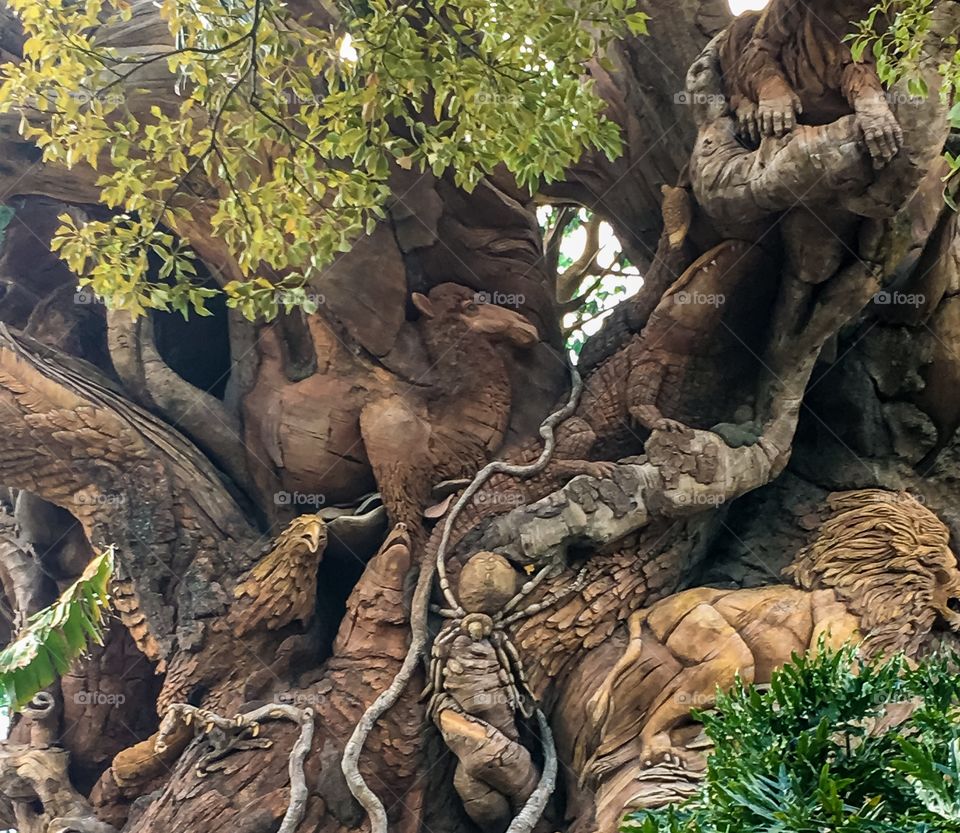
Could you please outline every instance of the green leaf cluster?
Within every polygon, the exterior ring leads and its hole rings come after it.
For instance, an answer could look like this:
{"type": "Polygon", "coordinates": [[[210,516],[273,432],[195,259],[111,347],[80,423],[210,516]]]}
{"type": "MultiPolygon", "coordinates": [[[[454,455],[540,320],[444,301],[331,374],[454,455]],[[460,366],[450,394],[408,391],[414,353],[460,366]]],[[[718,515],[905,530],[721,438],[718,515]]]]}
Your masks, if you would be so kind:
{"type": "Polygon", "coordinates": [[[69,669],[72,662],[84,653],[90,641],[101,645],[104,612],[109,606],[108,587],[115,563],[112,546],[90,561],[80,577],[64,591],[55,603],[30,617],[22,631],[13,642],[0,652],[0,707],[17,710],[69,669]]]}
{"type": "Polygon", "coordinates": [[[635,0],[369,0],[361,5],[344,1],[336,30],[296,19],[282,0],[158,0],[172,47],[141,57],[114,43],[109,34],[134,15],[129,0],[10,0],[27,34],[22,61],[2,67],[0,111],[21,114],[20,131],[40,147],[45,162],[66,166],[86,165],[100,171],[101,199],[116,215],[79,226],[64,219],[54,244],[81,280],[110,305],[141,313],[145,308],[202,310],[207,291],[196,288],[192,251],[183,243],[205,222],[237,262],[241,275],[225,287],[229,304],[248,314],[276,314],[275,294],[302,289],[385,215],[391,171],[397,168],[448,174],[458,186],[469,190],[502,165],[527,189],[556,178],[589,147],[613,157],[622,150],[618,126],[603,117],[603,104],[586,72],[587,62],[600,57],[613,38],[646,32],[647,15],[634,9],[635,0]],[[162,280],[150,279],[149,258],[158,255],[166,262],[162,280]],[[205,206],[202,218],[193,216],[201,200],[205,206]]]}
{"type": "Polygon", "coordinates": [[[935,831],[960,831],[960,727],[957,710],[960,682],[955,657],[937,656],[915,666],[902,659],[864,661],[849,647],[836,652],[822,651],[814,657],[798,657],[775,673],[769,690],[762,693],[742,683],[719,697],[715,713],[700,715],[715,746],[701,794],[675,807],[630,814],[622,825],[624,833],[819,833],[823,831],[847,831],[859,833],[931,833],[935,831]],[[911,704],[916,707],[903,722],[878,722],[891,704],[911,704]]]}
{"type": "MultiPolygon", "coordinates": [[[[858,61],[869,53],[875,62],[880,79],[887,87],[901,80],[905,81],[909,95],[925,98],[931,93],[922,69],[922,60],[926,42],[930,36],[936,0],[879,0],[866,19],[857,23],[855,33],[849,37],[853,57],[858,61]]],[[[960,20],[956,20],[952,30],[942,37],[945,57],[937,68],[942,82],[938,93],[945,101],[954,103],[949,114],[953,131],[960,131],[960,52],[957,48],[960,43],[960,20]]],[[[960,155],[948,151],[945,155],[950,167],[945,180],[948,184],[945,193],[955,209],[953,184],[960,175],[960,155]]]]}

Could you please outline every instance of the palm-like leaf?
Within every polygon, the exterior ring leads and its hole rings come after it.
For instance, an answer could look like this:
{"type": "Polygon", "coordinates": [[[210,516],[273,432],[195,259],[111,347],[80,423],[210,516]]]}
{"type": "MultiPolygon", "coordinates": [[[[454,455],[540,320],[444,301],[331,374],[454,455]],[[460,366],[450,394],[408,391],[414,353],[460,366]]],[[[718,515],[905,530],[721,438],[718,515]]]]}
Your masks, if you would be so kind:
{"type": "Polygon", "coordinates": [[[15,710],[22,708],[37,693],[52,683],[58,675],[66,672],[74,660],[84,652],[89,641],[102,645],[102,628],[104,613],[109,604],[108,587],[114,564],[114,554],[111,546],[91,561],[77,580],[63,592],[55,603],[31,616],[21,633],[14,641],[0,652],[0,705],[15,710]]]}

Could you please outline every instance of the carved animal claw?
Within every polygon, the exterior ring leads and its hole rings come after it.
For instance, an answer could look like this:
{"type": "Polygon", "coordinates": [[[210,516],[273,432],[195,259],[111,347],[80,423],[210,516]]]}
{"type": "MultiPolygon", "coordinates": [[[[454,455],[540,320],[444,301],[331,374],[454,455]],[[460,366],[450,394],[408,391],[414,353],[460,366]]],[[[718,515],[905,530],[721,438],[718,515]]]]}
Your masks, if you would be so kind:
{"type": "Polygon", "coordinates": [[[761,99],[758,108],[758,117],[763,135],[781,137],[792,131],[797,124],[797,117],[802,111],[802,106],[798,97],[792,93],[768,99],[761,99]]]}
{"type": "Polygon", "coordinates": [[[753,102],[747,99],[741,99],[735,110],[737,126],[737,134],[740,139],[751,145],[755,146],[759,144],[761,139],[761,126],[758,106],[753,102]]]}
{"type": "Polygon", "coordinates": [[[667,734],[662,734],[643,744],[643,751],[641,755],[641,759],[645,768],[650,768],[663,763],[676,767],[686,766],[686,758],[685,753],[672,744],[667,734]]]}
{"type": "Polygon", "coordinates": [[[617,469],[617,463],[610,461],[591,461],[584,464],[584,473],[591,477],[599,479],[612,477],[617,469]]]}
{"type": "Polygon", "coordinates": [[[857,107],[856,118],[875,169],[881,169],[887,165],[899,151],[903,143],[903,132],[899,123],[885,100],[879,98],[866,104],[861,104],[857,107]]]}

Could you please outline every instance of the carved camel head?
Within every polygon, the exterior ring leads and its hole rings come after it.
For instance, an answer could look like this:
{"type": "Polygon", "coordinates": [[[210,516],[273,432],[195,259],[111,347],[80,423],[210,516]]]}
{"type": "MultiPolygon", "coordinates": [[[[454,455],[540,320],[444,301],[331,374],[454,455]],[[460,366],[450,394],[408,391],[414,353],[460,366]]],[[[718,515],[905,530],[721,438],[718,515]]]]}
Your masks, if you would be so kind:
{"type": "Polygon", "coordinates": [[[524,349],[532,348],[539,340],[539,333],[536,327],[520,313],[483,300],[483,294],[455,283],[443,283],[433,288],[428,296],[413,292],[412,299],[414,305],[426,320],[440,324],[459,324],[471,332],[498,341],[503,341],[524,349]]]}

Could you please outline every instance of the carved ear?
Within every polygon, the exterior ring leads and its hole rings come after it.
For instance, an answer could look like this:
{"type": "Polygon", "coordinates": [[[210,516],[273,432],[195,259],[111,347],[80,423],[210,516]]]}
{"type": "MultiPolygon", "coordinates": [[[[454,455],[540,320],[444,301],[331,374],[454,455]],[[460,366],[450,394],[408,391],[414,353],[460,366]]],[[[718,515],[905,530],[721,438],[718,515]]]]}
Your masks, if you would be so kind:
{"type": "Polygon", "coordinates": [[[431,303],[427,296],[417,292],[414,292],[411,297],[414,305],[422,315],[428,318],[432,318],[436,316],[431,303]]]}

